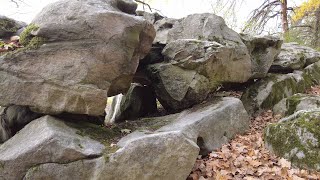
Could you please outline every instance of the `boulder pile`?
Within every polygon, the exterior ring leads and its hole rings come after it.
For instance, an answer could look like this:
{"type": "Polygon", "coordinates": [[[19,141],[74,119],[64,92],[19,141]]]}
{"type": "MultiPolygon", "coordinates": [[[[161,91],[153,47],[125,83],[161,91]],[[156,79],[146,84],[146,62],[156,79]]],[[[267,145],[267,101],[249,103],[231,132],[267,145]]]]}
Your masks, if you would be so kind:
{"type": "MultiPolygon", "coordinates": [[[[316,157],[319,138],[316,127],[319,120],[319,97],[300,94],[315,84],[320,84],[320,52],[294,43],[284,43],[280,37],[239,34],[228,27],[222,18],[210,13],[192,14],[180,19],[166,18],[156,13],[136,12],[137,4],[130,0],[60,0],[45,7],[19,35],[19,42],[23,48],[0,55],[0,144],[0,179],[77,179],[81,180],[94,179],[177,179],[186,180],[199,154],[206,155],[226,143],[236,135],[244,133],[249,129],[250,116],[264,109],[272,109],[283,116],[288,116],[278,123],[268,126],[264,133],[267,147],[275,153],[289,159],[298,166],[318,170],[320,166],[316,157]],[[244,91],[241,98],[221,96],[224,91],[240,89],[244,91]],[[297,144],[283,145],[292,138],[297,144]]],[[[13,23],[12,28],[16,32],[6,32],[5,37],[15,35],[20,27],[13,23]]],[[[0,38],[5,39],[0,26],[0,38]]]]}

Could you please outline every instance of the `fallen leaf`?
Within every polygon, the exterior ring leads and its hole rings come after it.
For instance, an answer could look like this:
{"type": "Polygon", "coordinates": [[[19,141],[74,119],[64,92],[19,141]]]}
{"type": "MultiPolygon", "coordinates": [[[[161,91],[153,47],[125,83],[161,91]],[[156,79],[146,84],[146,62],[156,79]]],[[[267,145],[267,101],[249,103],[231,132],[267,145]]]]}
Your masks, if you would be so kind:
{"type": "Polygon", "coordinates": [[[306,180],[303,178],[298,177],[300,176],[294,175],[293,175],[292,178],[294,180],[306,180]]]}
{"type": "Polygon", "coordinates": [[[121,133],[123,133],[127,134],[131,133],[131,130],[129,129],[121,129],[121,133]]]}
{"type": "Polygon", "coordinates": [[[287,167],[289,170],[291,167],[291,162],[290,162],[283,158],[282,157],[279,161],[280,166],[283,167],[287,167]]]}
{"type": "Polygon", "coordinates": [[[248,161],[251,166],[256,167],[258,167],[263,164],[259,161],[255,160],[251,160],[249,161],[248,161]]]}

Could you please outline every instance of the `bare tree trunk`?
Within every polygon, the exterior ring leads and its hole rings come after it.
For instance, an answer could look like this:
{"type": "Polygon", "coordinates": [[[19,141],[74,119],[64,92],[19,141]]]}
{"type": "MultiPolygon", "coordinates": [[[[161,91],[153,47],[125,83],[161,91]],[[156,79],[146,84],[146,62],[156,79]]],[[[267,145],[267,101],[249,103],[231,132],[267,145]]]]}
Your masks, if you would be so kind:
{"type": "Polygon", "coordinates": [[[288,32],[289,29],[288,24],[287,8],[287,0],[280,0],[281,4],[282,21],[282,25],[283,31],[284,34],[288,32]]]}
{"type": "Polygon", "coordinates": [[[320,35],[320,5],[317,10],[315,12],[316,21],[315,26],[314,36],[314,40],[313,44],[316,48],[317,47],[320,45],[319,33],[320,35]]]}

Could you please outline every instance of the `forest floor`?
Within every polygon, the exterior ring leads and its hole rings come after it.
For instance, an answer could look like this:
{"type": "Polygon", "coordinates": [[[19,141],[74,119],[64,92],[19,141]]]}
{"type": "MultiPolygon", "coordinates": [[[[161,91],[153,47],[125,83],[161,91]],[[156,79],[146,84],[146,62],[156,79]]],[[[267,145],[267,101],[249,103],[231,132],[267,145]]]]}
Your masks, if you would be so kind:
{"type": "MultiPolygon", "coordinates": [[[[222,146],[222,148],[212,152],[206,156],[199,156],[188,179],[189,180],[227,180],[231,179],[260,180],[270,179],[277,180],[300,180],[304,179],[313,180],[320,179],[320,172],[306,170],[293,167],[289,161],[274,155],[265,148],[263,138],[263,130],[267,125],[269,123],[277,122],[280,118],[280,116],[274,115],[272,111],[268,109],[268,111],[263,112],[258,116],[251,119],[250,128],[244,135],[238,135],[229,143],[222,146]]],[[[309,89],[306,93],[320,95],[320,86],[316,86],[309,89]]]]}

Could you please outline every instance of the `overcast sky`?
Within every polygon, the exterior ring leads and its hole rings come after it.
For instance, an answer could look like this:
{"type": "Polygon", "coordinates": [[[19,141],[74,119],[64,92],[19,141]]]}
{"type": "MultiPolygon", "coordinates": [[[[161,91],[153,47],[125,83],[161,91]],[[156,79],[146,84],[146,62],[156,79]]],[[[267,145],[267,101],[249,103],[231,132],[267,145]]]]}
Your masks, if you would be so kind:
{"type": "MultiPolygon", "coordinates": [[[[216,0],[161,0],[146,0],[146,2],[150,2],[150,5],[154,8],[160,10],[164,15],[168,17],[179,18],[183,17],[189,14],[195,13],[214,12],[214,5],[216,0]]],[[[0,0],[0,14],[25,22],[30,23],[35,15],[40,12],[42,8],[48,4],[58,0],[15,0],[18,1],[22,1],[18,7],[13,3],[8,0],[0,0]]],[[[244,0],[242,5],[237,7],[237,12],[236,16],[237,22],[236,26],[232,28],[238,31],[248,17],[251,11],[256,8],[261,4],[263,0],[244,0]]],[[[304,0],[289,0],[289,6],[301,4],[304,0]]],[[[216,12],[217,15],[223,16],[222,12],[216,12]]],[[[138,9],[142,9],[141,5],[138,9]]]]}

